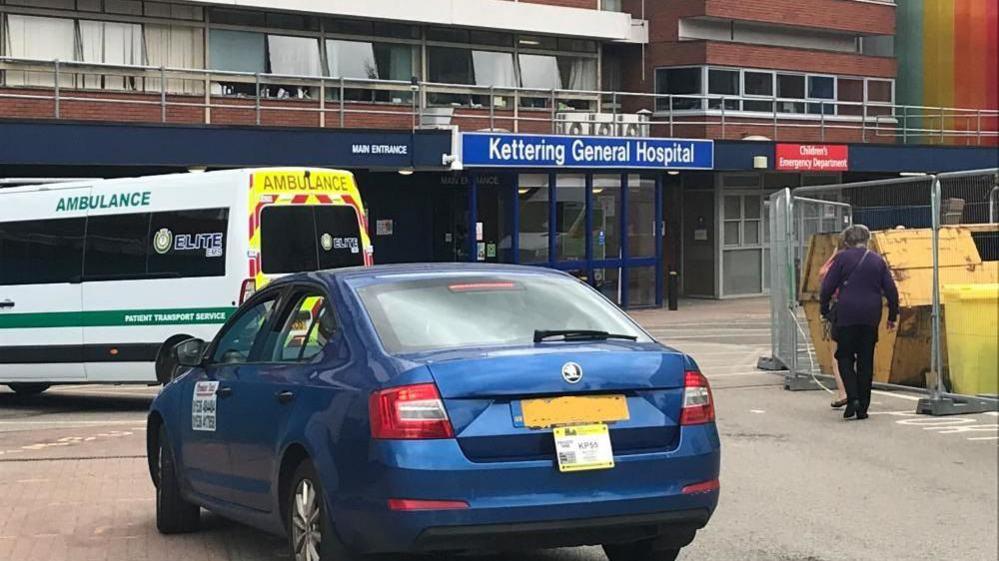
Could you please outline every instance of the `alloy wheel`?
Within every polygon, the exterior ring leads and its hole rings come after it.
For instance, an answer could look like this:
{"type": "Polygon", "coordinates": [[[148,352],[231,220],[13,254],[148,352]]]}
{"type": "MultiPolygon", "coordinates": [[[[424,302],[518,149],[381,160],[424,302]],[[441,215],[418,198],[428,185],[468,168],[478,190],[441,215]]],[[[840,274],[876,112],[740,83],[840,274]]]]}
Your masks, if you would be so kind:
{"type": "Polygon", "coordinates": [[[314,484],[308,479],[302,479],[297,486],[294,497],[292,517],[292,534],[295,557],[295,561],[320,561],[320,550],[322,538],[321,523],[321,509],[314,484]]]}

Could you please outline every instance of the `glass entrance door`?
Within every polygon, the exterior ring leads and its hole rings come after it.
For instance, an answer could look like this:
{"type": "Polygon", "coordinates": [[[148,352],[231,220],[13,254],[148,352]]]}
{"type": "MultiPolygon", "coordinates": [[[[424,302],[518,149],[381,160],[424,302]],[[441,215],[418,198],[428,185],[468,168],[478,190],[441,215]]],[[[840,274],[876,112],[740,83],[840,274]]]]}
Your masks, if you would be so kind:
{"type": "Polygon", "coordinates": [[[477,226],[469,229],[477,238],[464,240],[466,251],[461,253],[468,261],[493,261],[548,266],[565,271],[592,285],[613,301],[626,308],[662,306],[663,282],[662,176],[643,176],[635,174],[530,173],[510,176],[508,180],[485,185],[476,180],[469,181],[469,212],[477,226]]]}

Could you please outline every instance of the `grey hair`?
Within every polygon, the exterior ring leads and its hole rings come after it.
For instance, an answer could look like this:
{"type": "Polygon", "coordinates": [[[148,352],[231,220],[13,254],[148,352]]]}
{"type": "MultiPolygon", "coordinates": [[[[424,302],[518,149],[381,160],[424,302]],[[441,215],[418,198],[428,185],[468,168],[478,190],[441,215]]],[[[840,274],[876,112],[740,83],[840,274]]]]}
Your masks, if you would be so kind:
{"type": "Polygon", "coordinates": [[[860,247],[866,247],[871,237],[870,230],[865,225],[853,225],[848,227],[842,232],[841,236],[843,243],[847,248],[860,247]]]}

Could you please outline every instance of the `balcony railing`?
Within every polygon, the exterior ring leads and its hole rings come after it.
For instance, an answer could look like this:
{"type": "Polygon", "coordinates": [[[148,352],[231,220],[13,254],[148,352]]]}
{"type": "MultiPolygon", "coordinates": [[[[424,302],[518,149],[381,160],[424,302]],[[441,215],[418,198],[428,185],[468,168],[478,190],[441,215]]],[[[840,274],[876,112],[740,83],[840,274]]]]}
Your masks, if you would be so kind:
{"type": "Polygon", "coordinates": [[[531,133],[702,137],[709,138],[766,138],[777,141],[869,142],[930,144],[995,145],[999,139],[999,110],[896,105],[891,103],[639,93],[495,87],[420,82],[258,74],[205,70],[0,58],[0,117],[205,124],[240,124],[358,128],[421,128],[453,125],[465,130],[488,130],[531,133]]]}

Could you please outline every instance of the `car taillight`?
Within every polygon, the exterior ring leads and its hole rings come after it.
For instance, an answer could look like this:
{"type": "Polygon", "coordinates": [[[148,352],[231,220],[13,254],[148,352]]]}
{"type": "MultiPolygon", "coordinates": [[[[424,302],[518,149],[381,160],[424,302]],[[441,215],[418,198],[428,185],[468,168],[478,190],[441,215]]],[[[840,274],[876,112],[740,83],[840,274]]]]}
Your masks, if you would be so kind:
{"type": "Polygon", "coordinates": [[[429,383],[390,388],[372,393],[369,402],[369,412],[372,437],[378,439],[436,439],[453,438],[454,432],[435,384],[429,383]]]}
{"type": "Polygon", "coordinates": [[[708,380],[698,371],[687,371],[685,377],[682,412],[680,419],[680,426],[686,426],[708,423],[715,421],[715,415],[712,396],[708,380]]]}
{"type": "Polygon", "coordinates": [[[707,493],[720,490],[720,484],[718,479],[711,480],[699,483],[688,485],[682,488],[682,494],[694,494],[707,493]]]}
{"type": "Polygon", "coordinates": [[[253,295],[256,291],[256,281],[252,278],[245,278],[242,282],[240,290],[238,303],[241,305],[253,295]]]}

